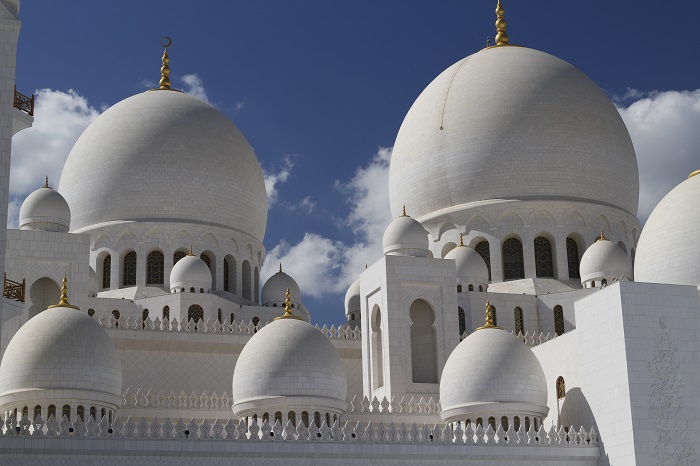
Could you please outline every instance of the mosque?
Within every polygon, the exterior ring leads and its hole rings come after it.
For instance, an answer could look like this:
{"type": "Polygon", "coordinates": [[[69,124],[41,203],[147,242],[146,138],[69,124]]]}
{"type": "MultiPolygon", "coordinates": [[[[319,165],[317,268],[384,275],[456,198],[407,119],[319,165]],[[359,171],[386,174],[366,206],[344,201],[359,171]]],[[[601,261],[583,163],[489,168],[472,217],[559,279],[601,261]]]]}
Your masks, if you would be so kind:
{"type": "MultiPolygon", "coordinates": [[[[501,3],[497,2],[495,43],[466,57],[439,74],[415,100],[396,137],[390,168],[391,223],[383,235],[384,255],[368,266],[346,292],[344,324],[338,327],[314,323],[298,283],[282,269],[260,286],[268,205],[261,168],[248,141],[232,122],[206,102],[170,88],[169,39],[165,38],[159,87],[123,100],[105,111],[84,131],[70,152],[57,187],[48,179],[21,204],[18,230],[0,228],[0,264],[4,269],[4,294],[0,315],[0,464],[49,464],[462,465],[695,465],[700,441],[700,201],[700,175],[682,181],[658,205],[642,229],[636,215],[640,191],[636,157],[627,129],[614,105],[594,82],[573,66],[544,52],[510,44],[501,3]]],[[[7,212],[11,136],[33,123],[33,100],[14,90],[19,0],[2,0],[0,96],[2,212],[7,212]]]]}

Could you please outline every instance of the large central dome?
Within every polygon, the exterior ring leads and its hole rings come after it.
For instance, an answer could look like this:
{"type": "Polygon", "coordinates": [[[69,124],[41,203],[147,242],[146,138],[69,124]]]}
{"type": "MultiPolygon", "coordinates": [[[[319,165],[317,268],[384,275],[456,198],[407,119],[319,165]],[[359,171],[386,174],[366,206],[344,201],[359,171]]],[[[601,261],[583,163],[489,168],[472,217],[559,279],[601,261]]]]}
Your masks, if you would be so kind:
{"type": "Polygon", "coordinates": [[[390,197],[393,216],[399,215],[404,204],[419,221],[429,214],[468,206],[473,203],[502,199],[515,200],[582,200],[617,207],[633,215],[637,212],[639,183],[636,157],[628,132],[616,108],[596,84],[570,64],[543,52],[516,46],[498,46],[478,52],[454,64],[437,77],[420,95],[406,116],[396,139],[390,167],[390,197]]]}
{"type": "Polygon", "coordinates": [[[86,129],[74,146],[67,160],[61,177],[59,190],[70,206],[72,214],[72,232],[113,221],[147,221],[151,220],[198,223],[239,230],[263,242],[267,218],[267,199],[261,168],[247,140],[230,120],[212,106],[192,96],[174,91],[162,90],[137,94],[109,108],[86,129]]]}

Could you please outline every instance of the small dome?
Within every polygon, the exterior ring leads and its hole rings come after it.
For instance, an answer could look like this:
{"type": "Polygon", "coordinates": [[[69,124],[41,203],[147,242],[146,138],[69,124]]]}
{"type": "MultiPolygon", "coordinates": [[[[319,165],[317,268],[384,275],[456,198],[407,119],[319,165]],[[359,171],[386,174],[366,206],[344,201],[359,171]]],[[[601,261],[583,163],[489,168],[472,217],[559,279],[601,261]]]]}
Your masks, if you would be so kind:
{"type": "Polygon", "coordinates": [[[661,200],[649,217],[640,235],[635,259],[634,278],[637,281],[659,283],[692,285],[700,288],[700,243],[697,239],[700,225],[700,174],[696,174],[678,185],[661,200]]]}
{"type": "Polygon", "coordinates": [[[257,332],[244,347],[237,361],[232,379],[233,411],[237,417],[281,411],[286,412],[291,409],[324,412],[341,415],[346,411],[347,384],[344,366],[334,346],[320,331],[309,324],[295,318],[282,318],[274,321],[257,332]]]}
{"type": "Polygon", "coordinates": [[[467,246],[461,244],[447,253],[444,258],[455,260],[456,265],[457,277],[458,283],[464,285],[475,284],[488,285],[488,269],[486,264],[482,257],[473,249],[467,246]]]}
{"type": "Polygon", "coordinates": [[[98,291],[98,280],[97,275],[94,269],[90,266],[89,269],[89,295],[92,297],[96,296],[98,291]]]}
{"type": "Polygon", "coordinates": [[[523,416],[529,415],[544,418],[548,414],[547,399],[547,385],[544,372],[537,358],[528,346],[516,337],[497,327],[479,329],[473,333],[460,343],[450,355],[445,365],[440,382],[440,401],[442,409],[440,416],[447,422],[470,419],[473,423],[478,417],[523,416]]]}
{"type": "Polygon", "coordinates": [[[121,405],[122,371],[118,353],[107,331],[95,320],[79,310],[67,307],[57,307],[41,312],[22,326],[9,343],[0,365],[0,410],[20,409],[24,406],[47,405],[80,404],[115,410],[121,405]]]}
{"type": "Polygon", "coordinates": [[[285,296],[286,290],[289,289],[291,302],[294,303],[296,308],[299,308],[301,304],[301,294],[299,286],[295,280],[291,276],[284,272],[280,265],[280,270],[268,279],[265,283],[262,289],[261,294],[262,305],[269,306],[275,304],[284,308],[285,296]]]}
{"type": "Polygon", "coordinates": [[[23,230],[38,230],[60,232],[68,232],[70,228],[71,214],[68,204],[62,195],[48,187],[48,178],[46,185],[29,194],[20,207],[19,216],[19,228],[23,230]]]}
{"type": "Polygon", "coordinates": [[[594,282],[600,286],[602,279],[611,284],[615,278],[616,279],[623,277],[627,279],[631,279],[631,268],[627,255],[617,244],[605,239],[601,232],[601,237],[585,251],[580,262],[580,273],[582,286],[586,287],[594,282]]]}
{"type": "Polygon", "coordinates": [[[348,289],[345,296],[345,307],[346,315],[349,315],[353,313],[359,313],[361,310],[360,280],[360,279],[359,278],[353,282],[348,289]]]}
{"type": "Polygon", "coordinates": [[[202,287],[206,292],[210,292],[212,283],[212,277],[210,269],[204,261],[199,257],[190,254],[182,258],[173,266],[170,276],[170,286],[171,292],[181,291],[183,287],[188,292],[193,286],[198,292],[202,287]]]}
{"type": "Polygon", "coordinates": [[[383,250],[385,255],[400,255],[420,257],[427,257],[429,254],[429,243],[427,231],[423,227],[418,221],[406,215],[404,210],[404,214],[394,219],[385,230],[383,237],[383,250]]]}

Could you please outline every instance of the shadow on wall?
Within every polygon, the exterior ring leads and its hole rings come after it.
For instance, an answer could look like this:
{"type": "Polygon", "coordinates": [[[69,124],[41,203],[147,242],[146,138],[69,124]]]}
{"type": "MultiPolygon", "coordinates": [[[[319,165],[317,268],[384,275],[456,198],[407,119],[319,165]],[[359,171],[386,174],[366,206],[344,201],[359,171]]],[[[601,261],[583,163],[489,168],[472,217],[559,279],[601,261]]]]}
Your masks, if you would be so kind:
{"type": "Polygon", "coordinates": [[[605,450],[605,440],[602,436],[591,408],[585,396],[579,387],[575,387],[566,391],[566,396],[560,402],[559,424],[566,427],[571,426],[583,425],[588,429],[594,427],[599,436],[598,441],[598,445],[600,449],[600,458],[597,466],[610,466],[608,455],[605,450]]]}

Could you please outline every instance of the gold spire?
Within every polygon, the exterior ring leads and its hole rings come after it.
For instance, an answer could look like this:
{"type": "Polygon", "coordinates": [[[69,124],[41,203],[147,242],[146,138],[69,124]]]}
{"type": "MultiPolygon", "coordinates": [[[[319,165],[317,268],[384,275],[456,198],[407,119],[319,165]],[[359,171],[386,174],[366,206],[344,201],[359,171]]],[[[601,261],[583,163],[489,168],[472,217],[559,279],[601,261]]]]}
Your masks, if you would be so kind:
{"type": "Polygon", "coordinates": [[[509,45],[509,40],[508,36],[506,32],[506,22],[503,15],[504,14],[504,10],[500,0],[498,0],[497,7],[495,11],[497,16],[497,20],[495,24],[497,31],[495,39],[497,46],[505,45],[509,45]]]}
{"type": "Polygon", "coordinates": [[[282,265],[280,261],[279,268],[279,272],[277,273],[281,273],[283,272],[282,267],[282,265]]]}
{"type": "Polygon", "coordinates": [[[406,213],[406,208],[404,204],[402,214],[401,216],[403,217],[407,217],[408,215],[406,213]]]}
{"type": "Polygon", "coordinates": [[[690,178],[691,178],[697,175],[700,175],[700,170],[697,170],[693,172],[687,177],[690,178]]]}
{"type": "Polygon", "coordinates": [[[48,174],[45,178],[45,185],[43,187],[45,188],[49,188],[49,185],[48,174]]]}
{"type": "Polygon", "coordinates": [[[494,324],[493,312],[493,308],[490,304],[489,299],[486,302],[486,318],[485,325],[476,329],[477,330],[487,329],[491,328],[496,329],[502,329],[502,328],[494,324]]]}
{"type": "Polygon", "coordinates": [[[459,238],[460,238],[460,242],[459,246],[464,246],[463,239],[463,235],[464,234],[460,233],[459,238]]]}
{"type": "Polygon", "coordinates": [[[58,304],[48,306],[48,309],[57,308],[61,307],[74,309],[79,310],[79,307],[75,306],[69,304],[68,297],[67,278],[65,273],[62,281],[62,285],[60,299],[58,304]]]}
{"type": "Polygon", "coordinates": [[[274,320],[285,319],[291,318],[292,319],[302,320],[300,317],[293,315],[292,310],[292,305],[290,297],[290,292],[288,287],[285,294],[286,295],[285,304],[285,313],[281,316],[275,318],[274,320]]]}
{"type": "Polygon", "coordinates": [[[161,44],[164,48],[164,52],[162,57],[161,78],[159,84],[160,85],[159,90],[171,90],[171,82],[169,76],[170,72],[169,63],[168,47],[172,45],[172,39],[166,36],[161,39],[161,44]]]}
{"type": "Polygon", "coordinates": [[[604,236],[604,231],[603,227],[601,227],[600,234],[599,238],[595,242],[608,239],[604,236]]]}
{"type": "Polygon", "coordinates": [[[193,246],[194,245],[190,244],[189,251],[187,255],[189,256],[193,256],[194,255],[193,252],[193,246]]]}

